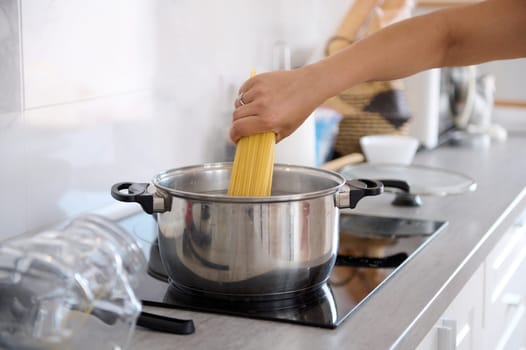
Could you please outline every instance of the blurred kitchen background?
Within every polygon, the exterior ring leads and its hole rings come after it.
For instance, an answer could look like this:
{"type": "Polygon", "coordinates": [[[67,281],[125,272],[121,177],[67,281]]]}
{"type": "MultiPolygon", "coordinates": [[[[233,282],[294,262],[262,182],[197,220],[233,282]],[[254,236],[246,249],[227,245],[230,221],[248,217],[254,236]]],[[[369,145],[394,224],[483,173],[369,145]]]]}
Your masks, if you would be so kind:
{"type": "MultiPolygon", "coordinates": [[[[294,68],[318,57],[327,40],[334,32],[353,0],[267,0],[198,0],[0,0],[0,223],[0,239],[45,227],[90,210],[116,216],[133,206],[119,204],[109,196],[111,184],[122,181],[146,182],[162,170],[200,163],[227,159],[231,151],[227,134],[236,91],[253,67],[259,72],[275,69],[276,48],[290,50],[290,64],[294,68]]],[[[506,119],[509,125],[523,114],[526,106],[526,59],[481,65],[480,71],[490,73],[496,77],[496,107],[493,117],[506,119]]],[[[416,12],[429,11],[444,4],[426,2],[416,7],[416,12]]],[[[408,95],[417,94],[426,86],[406,90],[408,95]]]]}

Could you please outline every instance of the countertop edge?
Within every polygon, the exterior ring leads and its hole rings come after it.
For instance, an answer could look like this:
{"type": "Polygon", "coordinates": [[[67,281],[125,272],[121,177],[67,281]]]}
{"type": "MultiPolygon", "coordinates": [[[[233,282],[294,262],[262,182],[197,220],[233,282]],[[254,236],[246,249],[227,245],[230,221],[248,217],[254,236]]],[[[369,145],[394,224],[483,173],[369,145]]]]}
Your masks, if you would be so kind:
{"type": "Polygon", "coordinates": [[[412,349],[416,348],[438,320],[448,306],[461,290],[475,272],[484,262],[489,253],[504,234],[513,224],[519,215],[525,210],[526,204],[526,187],[524,187],[475,246],[462,263],[456,269],[438,292],[430,299],[428,304],[422,309],[412,322],[392,345],[390,349],[394,350],[401,349],[412,349]]]}

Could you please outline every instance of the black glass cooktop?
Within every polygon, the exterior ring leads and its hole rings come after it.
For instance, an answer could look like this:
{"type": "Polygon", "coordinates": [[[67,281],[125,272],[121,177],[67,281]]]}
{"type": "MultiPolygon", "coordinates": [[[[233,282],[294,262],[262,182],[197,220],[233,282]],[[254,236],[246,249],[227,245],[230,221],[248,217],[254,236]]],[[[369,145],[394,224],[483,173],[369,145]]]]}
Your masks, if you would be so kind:
{"type": "Polygon", "coordinates": [[[139,214],[120,221],[121,225],[139,239],[149,259],[148,273],[144,275],[136,293],[145,306],[150,305],[160,307],[174,308],[293,323],[326,328],[336,328],[361,304],[370,296],[415,254],[437,233],[445,226],[446,222],[349,214],[343,213],[340,217],[340,241],[337,261],[328,281],[309,290],[282,296],[243,299],[218,296],[192,290],[170,283],[164,272],[156,243],[156,230],[155,221],[146,214],[139,214]]]}

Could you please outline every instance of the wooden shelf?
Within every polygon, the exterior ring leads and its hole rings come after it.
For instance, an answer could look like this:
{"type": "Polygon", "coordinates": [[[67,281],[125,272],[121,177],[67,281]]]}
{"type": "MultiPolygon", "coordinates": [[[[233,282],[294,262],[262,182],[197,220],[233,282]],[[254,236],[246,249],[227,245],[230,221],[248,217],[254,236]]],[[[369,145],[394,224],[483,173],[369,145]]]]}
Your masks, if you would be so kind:
{"type": "Polygon", "coordinates": [[[526,108],[526,101],[520,100],[508,100],[498,99],[494,101],[494,105],[497,107],[514,108],[526,108]]]}

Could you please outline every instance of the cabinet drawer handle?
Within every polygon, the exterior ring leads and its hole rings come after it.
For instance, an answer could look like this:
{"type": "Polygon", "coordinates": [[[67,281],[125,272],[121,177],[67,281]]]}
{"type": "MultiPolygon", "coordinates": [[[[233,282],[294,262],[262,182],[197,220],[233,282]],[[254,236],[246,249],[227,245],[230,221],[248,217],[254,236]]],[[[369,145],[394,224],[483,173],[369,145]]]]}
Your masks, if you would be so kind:
{"type": "Polygon", "coordinates": [[[520,294],[516,293],[507,293],[503,295],[502,299],[502,303],[508,306],[515,307],[519,306],[522,302],[522,297],[520,294]]]}
{"type": "Polygon", "coordinates": [[[437,350],[456,350],[456,321],[454,320],[444,319],[446,320],[442,320],[442,325],[437,326],[437,336],[438,344],[437,350]]]}

